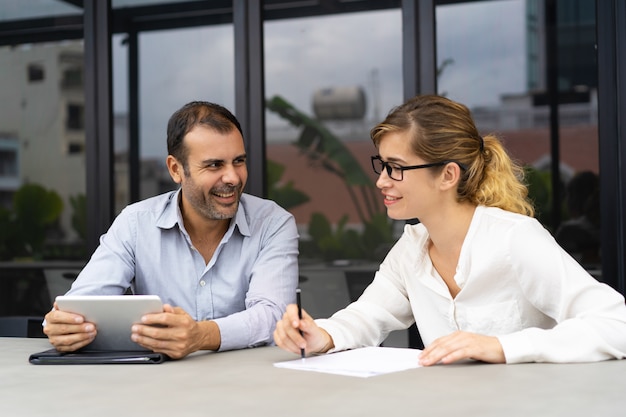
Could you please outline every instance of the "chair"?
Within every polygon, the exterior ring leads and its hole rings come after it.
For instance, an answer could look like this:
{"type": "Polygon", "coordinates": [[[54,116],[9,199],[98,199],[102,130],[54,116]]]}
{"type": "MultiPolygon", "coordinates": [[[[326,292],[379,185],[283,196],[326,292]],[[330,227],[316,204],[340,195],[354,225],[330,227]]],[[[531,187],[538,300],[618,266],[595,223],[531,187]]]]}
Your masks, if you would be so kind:
{"type": "Polygon", "coordinates": [[[44,317],[32,316],[7,316],[5,317],[0,317],[0,337],[17,337],[40,338],[44,338],[47,336],[43,333],[42,322],[44,317]]]}
{"type": "MultiPolygon", "coordinates": [[[[372,271],[352,270],[345,270],[345,276],[351,302],[356,301],[360,296],[368,285],[372,282],[374,273],[372,271]]],[[[408,335],[408,348],[424,349],[424,345],[416,325],[415,323],[407,329],[408,335]]]]}

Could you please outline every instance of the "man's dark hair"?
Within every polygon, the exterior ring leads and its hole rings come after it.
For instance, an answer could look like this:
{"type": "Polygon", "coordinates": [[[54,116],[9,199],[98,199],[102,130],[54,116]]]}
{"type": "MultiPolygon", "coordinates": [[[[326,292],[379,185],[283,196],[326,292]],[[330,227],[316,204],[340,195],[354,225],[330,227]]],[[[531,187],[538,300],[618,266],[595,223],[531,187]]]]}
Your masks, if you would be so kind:
{"type": "Polygon", "coordinates": [[[229,110],[222,106],[214,103],[203,101],[194,101],[185,105],[175,112],[169,119],[167,129],[167,146],[168,154],[172,155],[187,168],[187,163],[188,151],[184,144],[183,140],[186,134],[196,126],[201,125],[209,128],[221,133],[229,133],[234,127],[243,135],[240,124],[236,118],[229,110]]]}

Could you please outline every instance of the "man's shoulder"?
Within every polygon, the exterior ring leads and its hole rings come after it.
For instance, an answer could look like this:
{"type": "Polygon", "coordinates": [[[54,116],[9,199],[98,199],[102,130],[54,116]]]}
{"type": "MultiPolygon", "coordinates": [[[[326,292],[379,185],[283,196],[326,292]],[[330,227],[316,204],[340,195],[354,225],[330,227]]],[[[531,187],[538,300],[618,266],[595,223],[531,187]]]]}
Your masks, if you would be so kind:
{"type": "Polygon", "coordinates": [[[127,205],[120,214],[129,215],[138,215],[142,213],[150,213],[158,217],[169,207],[176,195],[176,191],[172,191],[161,194],[127,205]]]}
{"type": "Polygon", "coordinates": [[[248,217],[285,216],[292,216],[289,212],[272,200],[267,199],[244,193],[241,197],[241,203],[243,206],[248,217]]]}
{"type": "Polygon", "coordinates": [[[155,207],[162,207],[170,202],[175,195],[176,191],[168,191],[168,192],[147,198],[140,201],[129,204],[126,208],[131,209],[140,210],[155,207]]]}

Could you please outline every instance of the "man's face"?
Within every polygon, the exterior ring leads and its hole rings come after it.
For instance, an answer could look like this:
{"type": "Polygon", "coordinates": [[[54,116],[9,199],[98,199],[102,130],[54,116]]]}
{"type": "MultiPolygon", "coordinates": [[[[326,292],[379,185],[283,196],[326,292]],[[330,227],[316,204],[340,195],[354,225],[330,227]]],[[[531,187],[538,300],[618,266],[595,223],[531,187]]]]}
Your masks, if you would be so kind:
{"type": "Polygon", "coordinates": [[[182,161],[175,161],[177,173],[172,173],[172,167],[170,171],[175,181],[181,184],[182,192],[182,208],[185,216],[198,216],[206,220],[222,220],[234,217],[238,207],[239,201],[247,180],[246,154],[242,136],[235,127],[229,132],[223,134],[204,126],[196,126],[184,137],[184,145],[188,151],[186,171],[182,169],[182,161]]]}

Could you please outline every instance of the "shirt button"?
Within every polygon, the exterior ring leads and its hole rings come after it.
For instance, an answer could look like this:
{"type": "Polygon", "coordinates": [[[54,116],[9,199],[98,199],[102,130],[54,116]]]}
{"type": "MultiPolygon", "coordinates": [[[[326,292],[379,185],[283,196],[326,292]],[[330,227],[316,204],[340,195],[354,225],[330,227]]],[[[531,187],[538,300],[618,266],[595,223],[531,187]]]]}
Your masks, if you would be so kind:
{"type": "Polygon", "coordinates": [[[206,284],[207,283],[203,280],[200,281],[200,286],[204,287],[206,284]]]}

